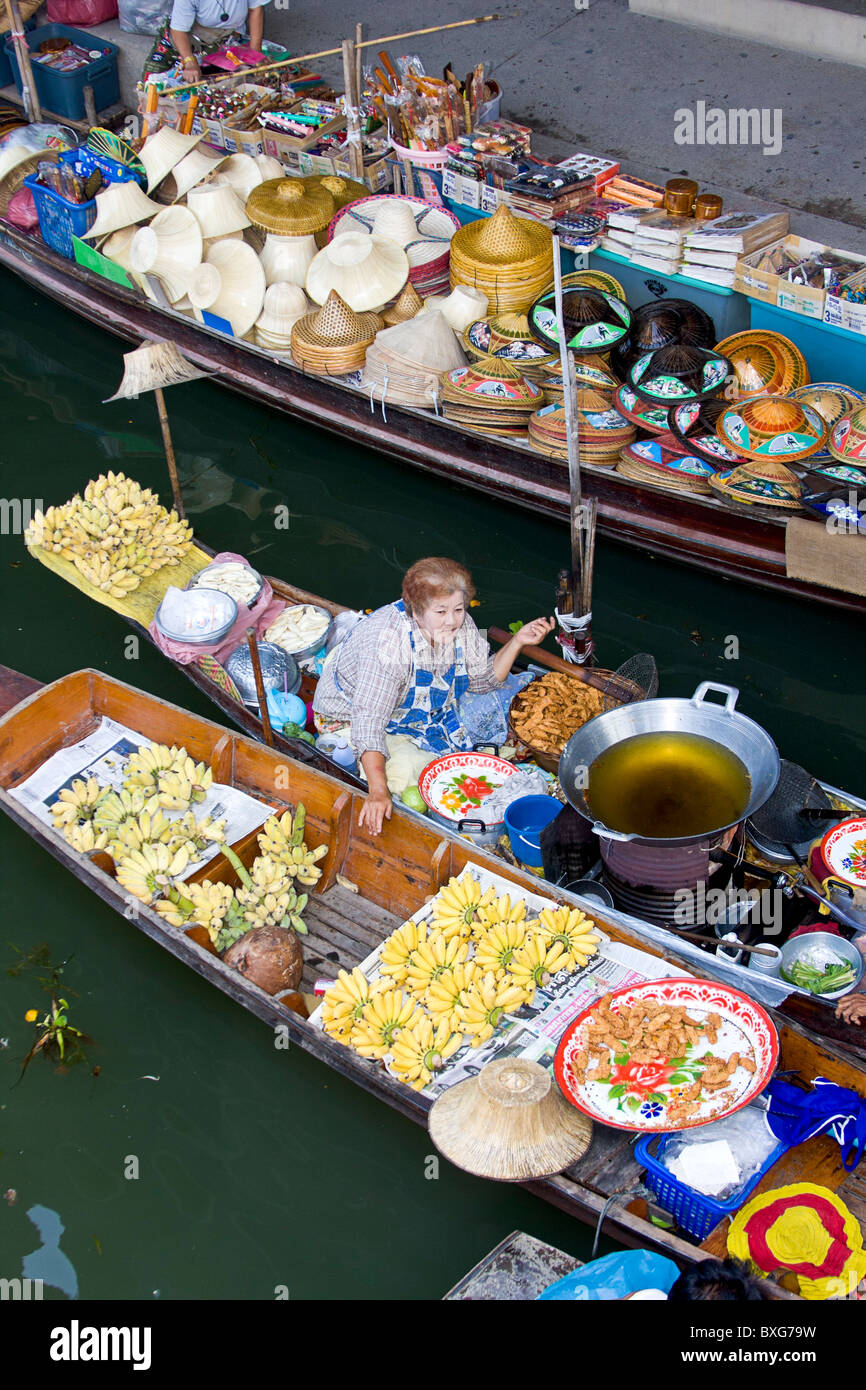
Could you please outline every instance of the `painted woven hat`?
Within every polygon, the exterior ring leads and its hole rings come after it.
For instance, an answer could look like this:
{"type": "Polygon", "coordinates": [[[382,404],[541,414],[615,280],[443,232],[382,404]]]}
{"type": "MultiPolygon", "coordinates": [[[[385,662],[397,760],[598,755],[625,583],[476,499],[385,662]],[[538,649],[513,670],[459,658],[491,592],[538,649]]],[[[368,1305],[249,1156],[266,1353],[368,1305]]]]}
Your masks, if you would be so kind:
{"type": "Polygon", "coordinates": [[[690,300],[672,298],[648,301],[633,311],[630,344],[634,347],[643,350],[650,350],[676,342],[699,347],[712,347],[716,336],[715,325],[710,315],[690,300]]]}
{"type": "Polygon", "coordinates": [[[251,223],[262,230],[282,236],[304,236],[311,235],[327,226],[334,212],[334,202],[329,192],[321,187],[308,188],[304,180],[292,178],[268,179],[253,189],[246,201],[246,215],[251,223]]]}
{"type": "MultiPolygon", "coordinates": [[[[599,290],[578,287],[564,291],[562,299],[563,320],[567,344],[577,354],[583,356],[607,353],[628,334],[631,321],[630,310],[623,300],[599,290]]],[[[533,303],[528,316],[531,332],[549,352],[558,353],[560,348],[554,297],[547,293],[533,303]]]]}
{"type": "Polygon", "coordinates": [[[723,398],[716,397],[700,402],[686,402],[671,408],[668,413],[668,423],[671,434],[685,449],[711,463],[716,469],[734,467],[745,458],[721,440],[715,431],[719,417],[730,408],[730,403],[723,398]]]}
{"type": "Polygon", "coordinates": [[[717,418],[716,431],[720,440],[746,459],[775,459],[780,462],[795,463],[819,451],[828,439],[827,425],[817,411],[783,396],[757,397],[732,405],[717,418]]]}
{"type": "Polygon", "coordinates": [[[669,406],[665,404],[651,404],[638,398],[630,386],[624,384],[613,393],[612,402],[615,409],[628,421],[639,429],[652,433],[661,433],[668,430],[669,406]]]}
{"type": "Polygon", "coordinates": [[[667,432],[649,439],[636,441],[622,449],[617,471],[636,481],[644,481],[674,491],[685,491],[710,494],[709,479],[715,470],[715,465],[683,447],[671,433],[667,432]]]}
{"type": "Polygon", "coordinates": [[[543,398],[539,387],[530,381],[514,366],[493,356],[445,373],[442,379],[441,396],[446,417],[468,428],[495,435],[525,435],[529,418],[543,398]]]}
{"type": "MultiPolygon", "coordinates": [[[[565,274],[560,278],[563,291],[570,288],[590,288],[600,290],[623,300],[627,299],[626,294],[622,285],[612,274],[596,269],[586,269],[565,274]]],[[[552,279],[545,287],[544,293],[555,293],[555,283],[552,279]]]]}
{"type": "Polygon", "coordinates": [[[767,506],[776,509],[794,511],[799,510],[804,489],[799,477],[789,468],[780,462],[765,459],[759,460],[752,459],[731,469],[714,473],[709,480],[710,486],[715,493],[726,500],[735,502],[750,508],[756,505],[767,506]]]}
{"type": "Polygon", "coordinates": [[[859,1222],[839,1197],[827,1188],[812,1183],[798,1183],[764,1192],[747,1202],[732,1219],[727,1240],[728,1252],[736,1258],[751,1261],[765,1276],[781,1268],[791,1270],[798,1278],[802,1297],[810,1301],[850,1295],[866,1274],[866,1254],[859,1222]]]}
{"type": "MultiPolygon", "coordinates": [[[[577,388],[586,387],[592,389],[611,399],[620,384],[611,371],[603,365],[600,359],[585,359],[572,355],[577,388]]],[[[561,369],[558,363],[544,375],[537,378],[548,402],[562,402],[564,395],[564,387],[561,369]]]]}
{"type": "Polygon", "coordinates": [[[489,318],[478,319],[466,329],[463,335],[463,345],[469,357],[474,359],[491,354],[511,362],[532,379],[539,380],[542,375],[548,373],[559,360],[559,355],[547,352],[530,333],[528,320],[525,314],[505,313],[489,318]]]}
{"type": "Polygon", "coordinates": [[[164,126],[146,139],[140,151],[139,158],[147,174],[147,192],[150,193],[199,143],[204,137],[204,132],[197,135],[183,135],[170,126],[164,126]]]}
{"type": "Polygon", "coordinates": [[[810,379],[809,370],[804,357],[794,343],[782,335],[768,330],[750,330],[733,335],[716,344],[716,351],[731,361],[738,385],[738,396],[740,400],[762,395],[785,395],[808,383],[810,379]]]}
{"type": "Polygon", "coordinates": [[[315,257],[308,268],[305,287],[310,298],[319,304],[324,303],[331,291],[336,290],[343,300],[358,312],[377,309],[392,301],[407,282],[409,269],[406,253],[393,242],[385,238],[357,233],[346,233],[326,245],[315,257]]]}
{"type": "Polygon", "coordinates": [[[651,404],[670,404],[675,402],[704,400],[722,390],[733,369],[729,360],[714,350],[677,343],[640,355],[629,369],[626,382],[639,397],[651,404]]]}
{"type": "Polygon", "coordinates": [[[866,406],[860,406],[838,420],[830,432],[827,446],[832,457],[843,464],[866,466],[866,406]]]}
{"type": "MultiPolygon", "coordinates": [[[[809,405],[818,412],[827,424],[831,432],[834,425],[846,414],[850,413],[860,405],[866,404],[866,393],[859,391],[840,383],[812,383],[796,389],[790,393],[791,398],[801,404],[809,405]]],[[[823,463],[831,463],[834,458],[826,446],[810,458],[810,467],[814,468],[823,463]]]]}

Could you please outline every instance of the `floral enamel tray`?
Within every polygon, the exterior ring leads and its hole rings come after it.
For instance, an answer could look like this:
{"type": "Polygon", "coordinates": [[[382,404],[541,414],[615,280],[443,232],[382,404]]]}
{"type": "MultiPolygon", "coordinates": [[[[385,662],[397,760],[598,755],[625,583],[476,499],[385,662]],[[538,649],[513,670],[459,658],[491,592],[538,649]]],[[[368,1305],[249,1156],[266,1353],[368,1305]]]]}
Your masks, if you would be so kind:
{"type": "Polygon", "coordinates": [[[449,754],[432,762],[424,769],[419,780],[419,790],[428,807],[440,815],[456,821],[473,818],[486,798],[501,786],[516,771],[513,765],[493,755],[473,752],[449,754]]]}
{"type": "Polygon", "coordinates": [[[821,843],[821,854],[830,872],[846,882],[862,888],[866,883],[866,819],[856,818],[843,822],[826,833],[821,843]]]}
{"type": "Polygon", "coordinates": [[[607,1052],[587,1058],[593,1039],[589,1030],[605,1027],[599,1011],[603,1001],[597,1001],[574,1020],[561,1038],[553,1065],[558,1083],[565,1097],[586,1115],[610,1127],[633,1131],[669,1131],[694,1127],[718,1120],[743,1107],[763,1090],[773,1073],[779,1053],[775,1028],[763,1008],[741,992],[727,986],[703,980],[678,978],[650,981],[621,989],[608,996],[610,1015],[615,1018],[621,1010],[648,1003],[655,1005],[657,1018],[670,1007],[682,1008],[699,1026],[687,1029],[693,1036],[677,1056],[662,1055],[648,1060],[648,1048],[617,1040],[615,1051],[596,1037],[596,1047],[607,1052]],[[723,1082],[718,1081],[721,1063],[730,1065],[736,1053],[739,1059],[723,1082]],[[592,1079],[596,1070],[608,1074],[602,1079],[592,1079]],[[708,1052],[716,1060],[711,1064],[703,1061],[708,1052]]]}

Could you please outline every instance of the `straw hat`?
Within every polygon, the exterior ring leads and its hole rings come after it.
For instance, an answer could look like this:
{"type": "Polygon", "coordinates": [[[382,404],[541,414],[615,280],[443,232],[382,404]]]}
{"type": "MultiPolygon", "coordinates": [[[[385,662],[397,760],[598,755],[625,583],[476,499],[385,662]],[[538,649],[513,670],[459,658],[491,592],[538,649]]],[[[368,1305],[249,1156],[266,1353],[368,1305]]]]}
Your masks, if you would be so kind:
{"type": "Polygon", "coordinates": [[[454,332],[462,334],[470,323],[486,315],[489,305],[488,295],[475,287],[459,284],[446,296],[433,296],[425,300],[424,311],[436,310],[441,311],[454,332]]]}
{"type": "Polygon", "coordinates": [[[488,294],[491,312],[506,310],[526,311],[548,282],[552,273],[552,231],[543,224],[514,216],[506,205],[501,204],[490,219],[472,222],[460,228],[451,240],[450,279],[452,287],[459,283],[476,286],[488,294]]]}
{"type": "Polygon", "coordinates": [[[200,228],[193,214],[185,207],[174,206],[158,214],[148,226],[138,229],[132,239],[128,253],[131,269],[140,274],[151,273],[158,277],[170,302],[175,302],[185,295],[190,274],[202,260],[202,237],[200,228]]]}
{"type": "Polygon", "coordinates": [[[270,286],[266,291],[262,312],[255,324],[254,338],[258,345],[273,350],[289,350],[291,342],[291,330],[297,320],[310,312],[310,305],[302,289],[296,285],[281,282],[270,286]]]}
{"type": "Polygon", "coordinates": [[[205,238],[216,238],[232,232],[241,230],[250,224],[243,204],[228,181],[220,174],[216,174],[207,183],[192,188],[187,196],[187,206],[197,219],[205,238]]]}
{"type": "Polygon", "coordinates": [[[304,286],[308,269],[317,252],[315,236],[279,236],[273,233],[268,233],[262,250],[259,254],[269,286],[281,282],[287,282],[300,287],[304,286]]]}
{"type": "Polygon", "coordinates": [[[381,202],[376,208],[371,227],[371,234],[388,238],[405,248],[409,242],[418,239],[418,231],[411,206],[400,197],[381,202]]]}
{"type": "Polygon", "coordinates": [[[206,377],[211,374],[196,368],[186,359],[172,340],[153,343],[144,343],[138,349],[124,354],[124,375],[118,390],[103,403],[120,399],[136,399],[145,392],[158,388],[164,388],[206,377]]]}
{"type": "Polygon", "coordinates": [[[245,204],[250,193],[264,181],[264,176],[252,156],[242,153],[228,155],[220,170],[221,177],[225,178],[232,186],[241,202],[245,204]]]}
{"type": "Polygon", "coordinates": [[[170,126],[163,126],[143,143],[139,156],[148,177],[147,190],[149,194],[191,151],[204,137],[204,132],[197,135],[183,135],[170,126]]]}
{"type": "Polygon", "coordinates": [[[243,241],[246,239],[245,234],[248,229],[245,229],[223,234],[215,237],[204,237],[203,242],[202,259],[207,259],[207,254],[211,247],[221,242],[234,241],[243,241]]]}
{"type": "Polygon", "coordinates": [[[82,239],[93,240],[123,228],[148,220],[162,210],[159,204],[149,198],[134,180],[110,184],[96,195],[97,217],[92,227],[82,234],[82,239]]]}
{"type": "Polygon", "coordinates": [[[331,195],[321,188],[308,191],[303,180],[284,177],[265,181],[253,190],[247,200],[246,209],[249,220],[262,230],[282,236],[307,236],[325,227],[333,215],[334,203],[331,195]]]}
{"type": "Polygon", "coordinates": [[[317,374],[343,375],[363,366],[366,351],[381,326],[381,319],[374,313],[355,313],[336,291],[332,291],[323,307],[299,319],[292,328],[291,340],[292,354],[296,363],[304,369],[317,374]]]}
{"type": "Polygon", "coordinates": [[[827,442],[828,432],[826,422],[813,408],[781,396],[763,396],[735,404],[721,414],[716,421],[716,432],[721,441],[745,459],[772,459],[779,463],[794,463],[816,453],[827,442]]]}
{"type": "Polygon", "coordinates": [[[99,249],[101,253],[125,270],[132,272],[133,268],[130,258],[131,244],[139,229],[135,225],[118,230],[108,236],[99,249]]]}
{"type": "Polygon", "coordinates": [[[392,305],[383,314],[384,322],[389,326],[411,319],[422,310],[424,301],[410,281],[406,285],[392,305]]]}
{"type": "Polygon", "coordinates": [[[23,185],[26,178],[35,173],[39,163],[43,162],[56,163],[60,156],[60,150],[44,150],[31,153],[25,150],[21,158],[7,168],[6,172],[0,175],[0,219],[5,216],[11,200],[23,185]]]}
{"type": "Polygon", "coordinates": [[[187,292],[201,322],[204,310],[228,321],[236,338],[241,338],[252,329],[261,311],[266,287],[264,270],[255,252],[243,242],[227,241],[216,244],[209,250],[206,261],[194,270],[189,280],[187,292]]]}
{"type": "MultiPolygon", "coordinates": [[[[303,180],[306,191],[314,195],[324,190],[331,196],[336,212],[360,199],[366,198],[370,191],[365,184],[337,175],[317,175],[307,177],[303,180]]],[[[322,228],[316,234],[317,245],[321,248],[326,244],[329,238],[328,228],[322,228]]]]}
{"type": "Polygon", "coordinates": [[[780,510],[799,511],[804,489],[800,480],[793,470],[778,461],[752,459],[747,462],[730,469],[712,474],[708,480],[711,488],[718,496],[751,508],[756,504],[780,510]]]}
{"type": "Polygon", "coordinates": [[[413,367],[425,372],[440,374],[466,365],[467,359],[442,313],[430,313],[387,327],[377,334],[376,345],[378,351],[387,354],[395,363],[413,367]]]}
{"type": "Polygon", "coordinates": [[[215,172],[217,168],[225,163],[228,157],[211,154],[198,146],[186,155],[170,173],[174,184],[174,202],[184,197],[192,188],[215,172]]]}
{"type": "Polygon", "coordinates": [[[686,401],[701,401],[719,393],[733,372],[731,361],[713,350],[675,343],[643,354],[634,361],[627,372],[626,383],[642,399],[651,404],[669,405],[686,401]]]}
{"type": "Polygon", "coordinates": [[[559,355],[546,351],[530,333],[528,320],[525,314],[509,312],[489,318],[482,318],[469,325],[462,337],[463,345],[469,357],[474,358],[490,355],[501,357],[511,362],[525,374],[535,380],[539,380],[555,368],[559,361],[559,355]]]}
{"type": "Polygon", "coordinates": [[[559,1173],[583,1156],[592,1138],[592,1122],[564,1099],[546,1069],[536,1062],[519,1057],[495,1059],[482,1068],[478,1076],[451,1087],[436,1099],[429,1115],[429,1133],[437,1149],[455,1165],[473,1174],[502,1181],[525,1181],[559,1173]]]}
{"type": "Polygon", "coordinates": [[[358,233],[348,233],[333,240],[316,255],[307,272],[306,290],[316,303],[324,303],[331,291],[336,290],[343,300],[357,312],[374,309],[386,304],[398,294],[408,280],[409,266],[405,252],[394,243],[384,238],[358,233]]]}
{"type": "Polygon", "coordinates": [[[278,159],[270,155],[258,154],[253,157],[256,164],[262,176],[262,181],[277,179],[284,177],[283,167],[278,159]]]}
{"type": "Polygon", "coordinates": [[[716,344],[716,352],[730,359],[737,378],[738,399],[761,395],[785,395],[809,382],[810,374],[804,357],[794,343],[783,335],[769,330],[748,330],[733,335],[716,344]]]}
{"type": "Polygon", "coordinates": [[[842,416],[832,428],[827,447],[832,457],[842,463],[860,465],[866,462],[866,406],[860,406],[842,416]]]}

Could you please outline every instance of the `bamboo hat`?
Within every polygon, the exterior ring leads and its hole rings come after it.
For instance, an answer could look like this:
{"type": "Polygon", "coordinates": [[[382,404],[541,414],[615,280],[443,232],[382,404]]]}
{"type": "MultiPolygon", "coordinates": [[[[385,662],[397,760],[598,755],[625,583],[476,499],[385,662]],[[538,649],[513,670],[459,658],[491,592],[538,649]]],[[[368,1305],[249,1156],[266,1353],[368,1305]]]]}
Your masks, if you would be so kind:
{"type": "Polygon", "coordinates": [[[432,408],[438,403],[440,388],[440,377],[438,373],[428,372],[395,363],[378,349],[375,342],[368,347],[360,383],[363,389],[370,391],[371,401],[377,397],[380,401],[419,408],[432,408]]]}
{"type": "Polygon", "coordinates": [[[291,342],[291,331],[297,320],[310,312],[310,305],[302,289],[297,285],[281,282],[269,287],[265,294],[262,312],[255,323],[255,339],[259,346],[274,350],[289,350],[291,342]]]}
{"type": "Polygon", "coordinates": [[[137,349],[124,354],[124,376],[115,394],[103,403],[120,399],[137,399],[141,394],[157,388],[161,389],[206,377],[211,374],[196,368],[186,359],[172,340],[152,343],[144,343],[137,349]]]}
{"type": "Polygon", "coordinates": [[[828,449],[833,458],[844,464],[863,465],[866,461],[866,405],[846,413],[833,427],[828,442],[828,449]]]}
{"type": "Polygon", "coordinates": [[[285,282],[304,287],[308,269],[317,252],[317,245],[314,235],[282,237],[272,233],[268,233],[263,247],[259,254],[265,272],[268,285],[285,282]]]}
{"type": "MultiPolygon", "coordinates": [[[[619,386],[619,382],[612,372],[599,361],[573,357],[576,385],[593,389],[608,397],[612,396],[619,386]]],[[[552,367],[538,379],[548,402],[562,402],[564,395],[564,388],[561,368],[557,365],[552,367]]]]}
{"type": "Polygon", "coordinates": [[[56,163],[60,156],[60,151],[47,149],[35,152],[24,151],[21,158],[15,163],[9,166],[4,174],[0,174],[0,219],[5,216],[11,200],[24,184],[25,178],[35,173],[39,163],[43,162],[56,163]]]}
{"type": "Polygon", "coordinates": [[[424,311],[438,310],[442,312],[454,332],[462,334],[470,323],[486,315],[489,307],[489,299],[487,294],[475,287],[458,283],[447,296],[434,296],[425,300],[424,311]]]}
{"type": "Polygon", "coordinates": [[[643,430],[653,433],[661,433],[669,428],[669,408],[667,404],[661,403],[651,404],[638,398],[630,386],[623,384],[613,393],[612,400],[613,406],[623,418],[643,430]]]}
{"type": "Polygon", "coordinates": [[[368,346],[372,343],[382,323],[378,315],[371,313],[355,313],[336,291],[332,291],[324,305],[315,312],[300,318],[292,328],[291,343],[293,359],[304,369],[317,374],[342,375],[362,367],[368,346]]]}
{"type": "Polygon", "coordinates": [[[303,181],[305,191],[315,194],[316,190],[325,190],[333,200],[335,212],[352,203],[368,196],[369,190],[365,184],[339,175],[326,175],[307,176],[303,181]]]}
{"type": "Polygon", "coordinates": [[[423,309],[424,301],[410,281],[406,285],[392,305],[384,312],[383,317],[387,326],[392,326],[415,317],[423,309]]]}
{"type": "Polygon", "coordinates": [[[204,137],[204,132],[197,135],[183,135],[170,126],[164,126],[146,139],[141,149],[139,157],[146,171],[148,180],[147,188],[148,194],[181,162],[204,137]]]}
{"type": "Polygon", "coordinates": [[[262,230],[284,236],[308,236],[325,227],[334,213],[334,203],[330,193],[320,188],[307,190],[303,180],[285,177],[266,180],[253,189],[247,200],[246,209],[249,221],[262,230]]]}
{"type": "Polygon", "coordinates": [[[322,304],[334,289],[351,308],[359,312],[376,309],[388,303],[399,293],[408,280],[409,266],[405,252],[398,246],[385,238],[359,233],[347,233],[336,238],[322,249],[310,264],[306,279],[306,291],[315,302],[322,304]]]}
{"type": "Polygon", "coordinates": [[[199,318],[206,311],[230,322],[234,338],[243,338],[253,327],[261,312],[266,288],[265,273],[256,253],[243,242],[225,241],[212,246],[208,252],[206,261],[195,269],[189,279],[187,292],[199,318]]]}
{"type": "Polygon", "coordinates": [[[708,481],[714,493],[726,500],[750,507],[756,504],[778,510],[799,511],[804,489],[799,477],[781,462],[765,459],[759,460],[753,459],[736,467],[711,475],[708,481]]]}
{"type": "Polygon", "coordinates": [[[489,355],[503,358],[518,367],[525,374],[536,380],[551,371],[559,360],[559,355],[548,352],[531,335],[526,314],[507,312],[492,317],[477,320],[467,328],[463,335],[463,345],[468,355],[473,358],[489,355]]]}
{"type": "Polygon", "coordinates": [[[756,395],[785,395],[808,383],[811,377],[805,359],[794,343],[783,335],[769,330],[748,330],[733,335],[716,344],[716,352],[730,359],[737,378],[739,400],[756,395]]]}
{"type": "Polygon", "coordinates": [[[220,174],[230,183],[241,202],[245,204],[250,193],[264,181],[264,177],[252,156],[241,152],[229,155],[220,169],[220,174]]]}
{"type": "Polygon", "coordinates": [[[242,230],[249,225],[249,219],[244,209],[244,205],[229,182],[220,174],[216,174],[207,183],[195,186],[187,195],[187,206],[197,219],[205,238],[218,238],[230,233],[242,230]]]}
{"type": "Polygon", "coordinates": [[[488,294],[491,312],[510,310],[525,312],[547,283],[552,273],[552,232],[541,223],[516,216],[502,203],[490,219],[472,222],[460,228],[451,240],[450,281],[452,288],[459,283],[473,285],[488,294]]]}
{"type": "Polygon", "coordinates": [[[262,176],[262,181],[267,181],[284,177],[284,172],[283,167],[278,159],[270,155],[258,154],[253,157],[256,164],[262,176]]]}
{"type": "Polygon", "coordinates": [[[826,423],[816,410],[783,396],[764,396],[736,403],[718,417],[715,428],[720,440],[746,459],[771,459],[779,463],[794,463],[816,453],[827,442],[828,432],[826,423]]]}
{"type": "Polygon", "coordinates": [[[569,1105],[541,1064],[521,1057],[495,1059],[482,1068],[479,1075],[450,1088],[437,1098],[429,1114],[429,1131],[436,1148],[455,1165],[467,1172],[502,1181],[525,1181],[559,1173],[584,1156],[592,1136],[592,1121],[569,1105]]]}
{"type": "Polygon", "coordinates": [[[99,249],[101,253],[125,270],[132,271],[133,267],[130,258],[131,243],[139,229],[134,225],[129,227],[120,229],[108,236],[99,249]]]}
{"type": "Polygon", "coordinates": [[[97,217],[92,227],[82,235],[82,239],[92,240],[129,226],[148,220],[162,210],[160,205],[148,197],[134,180],[110,184],[96,195],[97,217]]]}
{"type": "MultiPolygon", "coordinates": [[[[796,389],[790,393],[791,399],[810,406],[818,412],[826,422],[831,433],[835,425],[844,415],[848,414],[866,402],[866,393],[859,391],[840,383],[831,383],[826,382],[808,384],[796,389]]],[[[820,462],[828,462],[833,458],[828,446],[829,444],[810,457],[809,467],[813,468],[820,462]]]]}
{"type": "Polygon", "coordinates": [[[422,372],[438,374],[466,365],[467,359],[448,324],[440,313],[430,313],[385,328],[376,335],[376,350],[399,366],[414,368],[422,372]]]}
{"type": "Polygon", "coordinates": [[[701,401],[719,393],[734,370],[730,360],[713,350],[687,345],[679,342],[643,354],[634,361],[628,370],[626,382],[639,397],[651,404],[669,405],[686,401],[701,401]]]}
{"type": "Polygon", "coordinates": [[[218,167],[225,165],[229,156],[214,155],[197,146],[182,159],[170,173],[174,183],[174,201],[179,200],[187,195],[190,189],[214,173],[218,167]]]}
{"type": "Polygon", "coordinates": [[[149,225],[138,229],[131,240],[128,255],[131,269],[139,274],[152,273],[158,277],[170,302],[175,303],[186,294],[189,276],[202,259],[202,239],[201,230],[195,217],[186,207],[173,206],[158,214],[149,225]]]}

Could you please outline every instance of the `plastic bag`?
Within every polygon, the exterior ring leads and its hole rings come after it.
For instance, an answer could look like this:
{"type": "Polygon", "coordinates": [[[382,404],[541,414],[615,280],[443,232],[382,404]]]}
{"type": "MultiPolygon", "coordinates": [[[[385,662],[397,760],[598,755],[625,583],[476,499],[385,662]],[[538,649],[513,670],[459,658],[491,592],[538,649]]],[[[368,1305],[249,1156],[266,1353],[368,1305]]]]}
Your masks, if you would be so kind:
{"type": "Polygon", "coordinates": [[[459,703],[459,714],[464,727],[475,745],[490,744],[498,746],[506,742],[508,736],[507,721],[507,712],[513,699],[534,677],[530,671],[509,675],[502,687],[494,691],[481,693],[466,693],[459,703]]]}
{"type": "Polygon", "coordinates": [[[118,16],[118,0],[46,0],[47,20],[51,23],[58,23],[74,27],[85,28],[100,24],[118,16]]]}
{"type": "Polygon", "coordinates": [[[590,1262],[555,1283],[541,1293],[538,1301],[619,1301],[640,1290],[658,1289],[667,1294],[681,1273],[673,1261],[649,1251],[638,1251],[617,1252],[590,1262]]]}
{"type": "Polygon", "coordinates": [[[120,28],[126,32],[157,35],[168,20],[166,0],[117,0],[120,28]]]}
{"type": "Polygon", "coordinates": [[[719,1200],[725,1201],[743,1188],[753,1176],[761,1170],[772,1152],[779,1146],[779,1140],[770,1129],[765,1111],[754,1106],[746,1106],[741,1110],[717,1122],[673,1135],[668,1141],[662,1154],[656,1156],[661,1164],[683,1182],[678,1166],[674,1166],[686,1149],[721,1141],[727,1142],[739,1171],[738,1179],[722,1187],[720,1191],[710,1194],[719,1200]]]}

